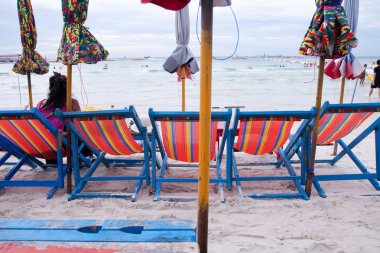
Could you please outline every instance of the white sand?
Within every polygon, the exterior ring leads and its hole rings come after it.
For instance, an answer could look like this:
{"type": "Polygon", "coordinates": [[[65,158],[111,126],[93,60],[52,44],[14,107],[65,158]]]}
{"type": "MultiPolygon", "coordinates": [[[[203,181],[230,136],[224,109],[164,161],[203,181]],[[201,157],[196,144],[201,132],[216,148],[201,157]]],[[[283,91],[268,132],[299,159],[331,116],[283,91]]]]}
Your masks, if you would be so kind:
{"type": "MultiPolygon", "coordinates": [[[[353,252],[380,253],[380,194],[366,181],[342,181],[322,183],[328,195],[326,199],[320,198],[314,188],[310,200],[257,200],[239,197],[235,188],[230,192],[226,191],[227,200],[226,204],[221,204],[214,184],[210,188],[209,229],[209,252],[353,252]]],[[[0,196],[0,218],[63,219],[185,219],[197,221],[197,202],[185,202],[177,203],[165,201],[153,202],[150,188],[144,187],[139,194],[137,202],[119,199],[81,199],[68,202],[67,197],[63,190],[59,190],[51,200],[44,199],[48,188],[7,188],[0,196]]],[[[375,158],[374,135],[372,134],[354,150],[371,172],[375,172],[375,158]]],[[[347,156],[335,166],[319,165],[315,168],[317,173],[332,171],[356,172],[355,166],[347,156]]],[[[263,183],[257,186],[248,185],[245,189],[258,192],[282,190],[292,191],[292,184],[288,182],[280,183],[263,183]]],[[[162,194],[196,196],[196,186],[187,184],[166,186],[162,194]]],[[[47,171],[26,171],[22,173],[21,178],[37,177],[43,179],[55,173],[52,169],[47,171]]],[[[112,186],[101,186],[105,189],[130,190],[130,184],[112,184],[112,186]]],[[[333,147],[322,147],[318,149],[318,157],[328,157],[333,147]]],[[[347,139],[348,142],[373,121],[374,116],[347,139]]],[[[253,160],[267,161],[275,159],[275,156],[263,156],[253,160]]],[[[239,160],[249,161],[253,159],[244,155],[238,155],[239,160]]],[[[0,169],[0,177],[10,168],[3,165],[0,169]]],[[[256,168],[253,173],[262,175],[261,170],[256,168]]],[[[106,172],[106,168],[100,167],[99,173],[106,172]]],[[[119,173],[116,169],[111,169],[112,172],[119,173]]],[[[172,174],[179,173],[171,169],[172,174]]]]}

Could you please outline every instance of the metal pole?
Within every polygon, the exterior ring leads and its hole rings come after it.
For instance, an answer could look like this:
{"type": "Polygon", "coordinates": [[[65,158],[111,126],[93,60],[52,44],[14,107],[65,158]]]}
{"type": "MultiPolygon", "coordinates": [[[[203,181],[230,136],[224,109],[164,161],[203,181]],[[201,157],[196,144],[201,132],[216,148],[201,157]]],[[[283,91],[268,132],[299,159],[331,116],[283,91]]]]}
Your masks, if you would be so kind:
{"type": "Polygon", "coordinates": [[[185,67],[182,67],[181,77],[182,85],[182,111],[185,111],[185,67]]]}
{"type": "Polygon", "coordinates": [[[29,98],[29,109],[32,109],[33,107],[33,100],[32,93],[31,78],[30,72],[28,70],[27,75],[28,84],[29,98]]]}
{"type": "MultiPolygon", "coordinates": [[[[340,96],[340,98],[339,103],[342,104],[344,99],[344,94],[345,84],[345,80],[346,80],[344,76],[342,79],[341,85],[340,96]]],[[[338,144],[336,140],[334,144],[333,155],[335,156],[337,153],[338,144]]]]}
{"type": "Polygon", "coordinates": [[[201,253],[207,253],[208,237],[208,220],[209,198],[209,183],[210,173],[209,169],[210,147],[211,106],[212,68],[212,31],[213,9],[213,0],[202,0],[201,3],[202,8],[201,15],[201,24],[202,28],[201,35],[201,68],[200,76],[201,80],[200,85],[200,136],[199,134],[200,141],[199,158],[198,207],[197,240],[199,247],[201,253]]]}
{"type": "MultiPolygon", "coordinates": [[[[67,155],[67,177],[66,175],[67,181],[67,192],[69,195],[72,191],[72,177],[71,156],[71,133],[68,128],[67,131],[67,145],[66,149],[67,155]]],[[[67,77],[66,98],[66,104],[67,110],[69,113],[72,109],[72,96],[71,98],[72,90],[72,65],[68,63],[67,68],[67,77]]]]}
{"type": "Polygon", "coordinates": [[[359,79],[356,79],[355,87],[352,95],[351,103],[353,103],[353,102],[355,95],[357,87],[357,86],[359,79]]]}
{"type": "Polygon", "coordinates": [[[321,102],[322,98],[323,82],[324,75],[325,57],[321,55],[320,59],[319,68],[318,81],[318,85],[316,99],[316,107],[317,113],[314,120],[313,134],[312,138],[311,153],[309,163],[309,170],[307,174],[307,178],[306,183],[305,190],[309,197],[311,194],[311,192],[314,174],[314,169],[316,150],[318,131],[320,116],[321,102]]]}

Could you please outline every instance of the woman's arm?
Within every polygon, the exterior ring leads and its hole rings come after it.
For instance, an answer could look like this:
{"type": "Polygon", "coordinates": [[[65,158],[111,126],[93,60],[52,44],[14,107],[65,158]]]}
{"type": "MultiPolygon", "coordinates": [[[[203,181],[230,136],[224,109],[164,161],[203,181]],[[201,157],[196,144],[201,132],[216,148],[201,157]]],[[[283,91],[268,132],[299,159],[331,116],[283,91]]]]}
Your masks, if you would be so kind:
{"type": "Polygon", "coordinates": [[[72,111],[81,111],[81,109],[79,103],[76,99],[73,99],[72,102],[72,111]]]}

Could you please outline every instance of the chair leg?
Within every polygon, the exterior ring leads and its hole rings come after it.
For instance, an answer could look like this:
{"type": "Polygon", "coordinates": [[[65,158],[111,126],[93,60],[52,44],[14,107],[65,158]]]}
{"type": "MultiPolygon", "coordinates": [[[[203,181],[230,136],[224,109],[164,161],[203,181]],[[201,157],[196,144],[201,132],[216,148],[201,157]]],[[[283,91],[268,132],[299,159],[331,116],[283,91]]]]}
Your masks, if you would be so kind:
{"type": "MultiPolygon", "coordinates": [[[[136,181],[136,185],[132,194],[131,198],[132,202],[134,202],[138,199],[136,198],[137,194],[141,188],[143,181],[143,179],[141,179],[136,181]]],[[[146,169],[145,162],[144,164],[141,171],[139,176],[142,178],[146,177],[146,169]]]]}
{"type": "Polygon", "coordinates": [[[167,157],[165,157],[162,163],[162,166],[160,171],[160,175],[156,180],[156,190],[154,196],[154,200],[152,201],[157,202],[159,200],[159,196],[161,189],[162,185],[162,181],[159,179],[163,179],[167,168],[167,157]]]}
{"type": "Polygon", "coordinates": [[[56,186],[52,186],[54,187],[51,187],[46,196],[46,199],[51,199],[57,190],[59,188],[56,186]]]}
{"type": "Polygon", "coordinates": [[[327,197],[327,195],[324,190],[319,183],[319,181],[314,178],[313,182],[314,186],[318,193],[320,197],[325,198],[327,197]]]}
{"type": "Polygon", "coordinates": [[[218,157],[220,156],[217,157],[216,166],[218,181],[218,186],[220,195],[220,199],[221,203],[225,203],[226,201],[226,199],[224,193],[224,189],[222,181],[221,168],[221,163],[218,157]]]}
{"type": "Polygon", "coordinates": [[[243,197],[244,195],[241,185],[241,183],[239,179],[239,175],[237,166],[236,161],[234,154],[232,154],[232,160],[233,174],[234,174],[232,178],[233,179],[235,179],[237,188],[239,195],[243,197]]]}
{"type": "MultiPolygon", "coordinates": [[[[285,155],[282,149],[279,149],[279,152],[282,157],[283,155],[283,162],[284,162],[290,176],[296,177],[297,176],[290,162],[285,155]]],[[[309,198],[307,194],[301,184],[301,181],[296,179],[294,179],[292,180],[296,187],[299,193],[300,194],[301,194],[303,199],[308,200],[309,198]]],[[[302,177],[301,175],[301,179],[302,181],[302,177]]]]}

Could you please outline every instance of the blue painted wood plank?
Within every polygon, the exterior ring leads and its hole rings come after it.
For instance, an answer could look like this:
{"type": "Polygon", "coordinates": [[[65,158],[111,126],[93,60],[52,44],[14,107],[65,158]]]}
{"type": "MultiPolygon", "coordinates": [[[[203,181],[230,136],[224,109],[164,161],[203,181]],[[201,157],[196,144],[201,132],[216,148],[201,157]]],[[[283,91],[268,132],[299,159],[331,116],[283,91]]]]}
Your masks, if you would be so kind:
{"type": "Polygon", "coordinates": [[[132,226],[143,226],[147,229],[156,229],[160,228],[173,229],[191,229],[195,227],[194,222],[187,220],[98,220],[94,219],[82,220],[46,220],[24,219],[0,219],[0,230],[6,228],[20,229],[25,228],[25,229],[42,228],[49,228],[70,229],[75,230],[82,227],[91,226],[101,226],[106,229],[115,229],[132,226]]]}
{"type": "Polygon", "coordinates": [[[196,238],[195,225],[192,221],[184,220],[103,220],[40,220],[18,219],[0,219],[0,241],[46,241],[69,242],[195,242],[196,238]]]}
{"type": "Polygon", "coordinates": [[[140,234],[135,234],[125,233],[118,230],[101,230],[97,233],[84,233],[74,230],[52,230],[46,229],[44,230],[0,230],[0,241],[45,241],[68,242],[195,242],[195,232],[187,230],[183,231],[144,231],[140,234]]]}

